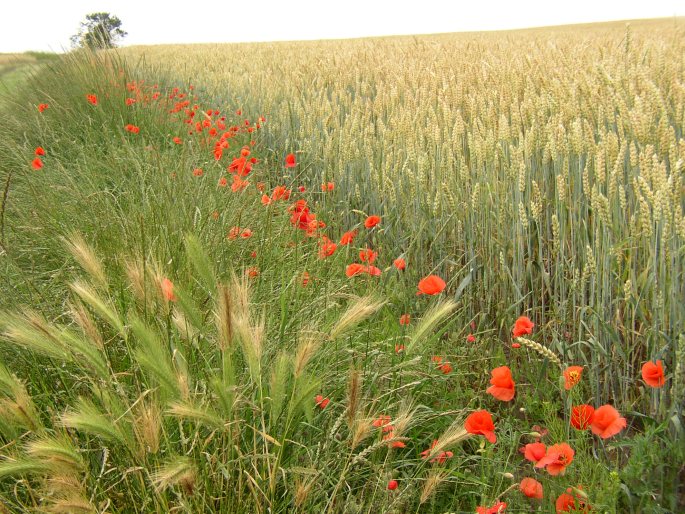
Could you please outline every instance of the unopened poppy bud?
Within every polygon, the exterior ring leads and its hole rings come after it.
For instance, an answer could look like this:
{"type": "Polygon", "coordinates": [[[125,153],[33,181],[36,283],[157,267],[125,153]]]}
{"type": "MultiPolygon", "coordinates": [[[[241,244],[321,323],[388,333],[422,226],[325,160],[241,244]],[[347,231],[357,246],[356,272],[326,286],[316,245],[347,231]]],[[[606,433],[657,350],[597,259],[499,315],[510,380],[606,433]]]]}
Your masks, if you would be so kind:
{"type": "Polygon", "coordinates": [[[538,432],[533,431],[535,432],[531,432],[527,435],[529,435],[535,438],[540,438],[543,436],[538,432]]]}
{"type": "Polygon", "coordinates": [[[514,479],[514,475],[512,473],[506,472],[508,473],[502,473],[502,476],[507,479],[512,480],[514,479]]]}

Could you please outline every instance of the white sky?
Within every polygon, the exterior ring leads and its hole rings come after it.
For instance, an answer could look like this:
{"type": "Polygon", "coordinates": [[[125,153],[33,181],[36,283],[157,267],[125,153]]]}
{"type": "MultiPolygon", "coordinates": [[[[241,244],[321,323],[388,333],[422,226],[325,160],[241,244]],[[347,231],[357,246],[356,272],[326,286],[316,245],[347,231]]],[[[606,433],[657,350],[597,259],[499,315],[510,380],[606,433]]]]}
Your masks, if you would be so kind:
{"type": "Polygon", "coordinates": [[[383,35],[492,30],[600,21],[679,16],[685,15],[685,2],[673,0],[574,0],[566,1],[544,0],[394,0],[243,0],[195,1],[105,0],[10,0],[2,8],[0,15],[0,53],[30,50],[60,50],[69,48],[69,36],[76,32],[80,23],[88,13],[100,11],[110,12],[121,19],[128,36],[122,41],[122,45],[169,43],[263,41],[338,38],[383,35]]]}

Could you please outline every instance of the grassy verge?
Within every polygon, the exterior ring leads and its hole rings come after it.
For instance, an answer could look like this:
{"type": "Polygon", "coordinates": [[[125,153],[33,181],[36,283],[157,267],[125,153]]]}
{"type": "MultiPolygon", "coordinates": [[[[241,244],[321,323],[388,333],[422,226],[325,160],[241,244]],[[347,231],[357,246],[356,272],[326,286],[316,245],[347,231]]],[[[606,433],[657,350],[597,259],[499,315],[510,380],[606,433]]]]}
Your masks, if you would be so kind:
{"type": "Polygon", "coordinates": [[[14,97],[12,115],[2,122],[2,297],[1,436],[5,444],[0,469],[0,494],[5,507],[20,512],[44,508],[59,512],[149,511],[230,512],[348,511],[425,512],[468,511],[503,500],[511,511],[540,508],[551,512],[561,502],[590,503],[599,511],[676,509],[680,445],[669,421],[678,415],[671,388],[649,389],[635,376],[634,406],[618,405],[628,425],[609,437],[594,420],[593,430],[571,428],[572,406],[587,403],[599,408],[596,369],[588,364],[577,384],[566,390],[563,369],[580,362],[537,342],[538,328],[519,342],[509,332],[522,310],[519,302],[503,306],[496,315],[475,311],[470,298],[470,261],[459,262],[442,246],[433,246],[422,231],[397,231],[401,221],[376,210],[352,211],[336,194],[337,183],[322,189],[305,151],[295,153],[296,165],[286,166],[291,148],[272,133],[258,111],[237,113],[207,99],[198,85],[178,84],[128,68],[111,55],[78,55],[37,76],[14,97]],[[546,456],[558,466],[537,466],[519,451],[538,440],[550,448],[546,456]],[[447,279],[446,289],[417,296],[419,280],[432,274],[447,279]],[[485,410],[494,418],[496,444],[489,430],[474,430],[472,414],[485,410]],[[542,500],[526,498],[519,485],[523,478],[535,478],[545,491],[542,500]],[[644,473],[653,463],[664,472],[658,484],[644,473]],[[564,462],[554,445],[565,443],[575,450],[564,462]],[[490,374],[505,365],[516,383],[490,374]],[[44,148],[40,169],[32,169],[37,147],[44,148]],[[356,233],[352,244],[342,245],[343,232],[356,233]],[[392,264],[396,258],[406,259],[406,270],[392,264]],[[379,225],[369,227],[371,215],[381,215],[379,225]]]}

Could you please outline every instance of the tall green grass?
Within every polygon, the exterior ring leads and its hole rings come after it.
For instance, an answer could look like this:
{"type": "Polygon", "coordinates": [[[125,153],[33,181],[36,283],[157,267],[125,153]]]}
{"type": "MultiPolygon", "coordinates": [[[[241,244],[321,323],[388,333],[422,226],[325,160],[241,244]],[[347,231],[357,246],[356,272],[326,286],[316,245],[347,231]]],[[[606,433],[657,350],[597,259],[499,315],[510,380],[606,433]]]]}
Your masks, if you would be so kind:
{"type": "MultiPolygon", "coordinates": [[[[524,307],[494,287],[485,298],[474,297],[503,278],[454,247],[434,242],[443,236],[437,218],[414,216],[415,230],[401,228],[410,221],[390,203],[358,205],[365,212],[355,212],[334,193],[319,193],[320,179],[307,152],[300,152],[298,172],[283,170],[282,159],[293,147],[267,128],[231,139],[231,156],[252,139],[258,159],[249,189],[241,194],[216,186],[227,164],[215,162],[209,149],[167,110],[174,104],[163,101],[175,85],[195,96],[200,109],[220,108],[234,124],[263,113],[247,107],[239,118],[195,84],[195,90],[145,66],[133,67],[111,54],[75,54],[33,78],[29,86],[15,94],[0,128],[0,170],[5,193],[2,200],[1,295],[0,437],[4,444],[0,466],[0,500],[10,511],[97,512],[268,512],[352,511],[425,512],[472,511],[504,495],[512,510],[530,505],[511,483],[534,472],[518,451],[539,424],[550,430],[547,442],[569,441],[577,454],[563,479],[537,474],[545,488],[544,511],[567,487],[582,485],[598,511],[676,509],[678,443],[670,419],[677,419],[677,400],[632,390],[614,399],[624,415],[634,403],[641,416],[629,415],[631,436],[604,443],[567,427],[570,404],[605,402],[605,362],[600,355],[588,362],[585,381],[568,395],[558,388],[558,371],[539,355],[511,351],[507,332],[524,307]],[[263,206],[253,186],[263,181],[267,192],[277,185],[308,186],[306,197],[332,239],[355,227],[361,230],[353,247],[340,247],[332,257],[319,259],[317,238],[308,238],[290,225],[289,201],[263,206]],[[518,386],[515,405],[504,405],[483,394],[493,367],[510,364],[518,386]],[[460,432],[465,415],[479,407],[494,411],[499,441],[494,446],[460,432]],[[344,269],[367,244],[380,252],[381,278],[344,276],[344,269]],[[435,270],[449,279],[448,298],[441,300],[415,296],[417,280],[435,270]],[[126,105],[128,82],[144,80],[143,91],[162,91],[160,103],[126,105]],[[646,479],[647,450],[664,457],[662,483],[646,479]],[[441,465],[420,457],[435,439],[455,456],[441,465]],[[46,149],[43,170],[31,170],[32,150],[39,145],[46,149]],[[392,439],[371,423],[381,415],[392,416],[392,439]],[[364,214],[383,214],[381,229],[364,230],[364,214]],[[455,371],[444,376],[432,361],[434,355],[451,361],[455,371]],[[226,239],[235,226],[254,231],[250,239],[226,239]],[[400,254],[407,256],[408,270],[402,274],[389,265],[400,254]],[[164,295],[164,278],[174,283],[174,301],[164,295]],[[324,410],[316,406],[317,393],[332,400],[324,410]],[[410,327],[399,326],[398,317],[412,314],[410,327]],[[141,127],[138,135],[123,130],[128,122],[141,127]],[[401,484],[395,492],[385,489],[391,477],[401,484]],[[89,105],[84,96],[98,94],[98,106],[89,105]],[[40,115],[35,105],[45,102],[51,107],[40,115]],[[466,343],[467,333],[476,333],[476,343],[466,343]],[[407,448],[388,448],[396,440],[407,448]],[[303,272],[312,277],[304,287],[303,272]]],[[[550,345],[567,364],[579,363],[573,349],[550,345]]],[[[491,223],[487,212],[473,209],[472,215],[491,223]]],[[[530,266],[530,280],[547,280],[530,266]]],[[[536,319],[545,334],[550,322],[536,319]]],[[[359,187],[374,188],[358,176],[359,187]]],[[[569,207],[569,217],[584,213],[569,207]]]]}

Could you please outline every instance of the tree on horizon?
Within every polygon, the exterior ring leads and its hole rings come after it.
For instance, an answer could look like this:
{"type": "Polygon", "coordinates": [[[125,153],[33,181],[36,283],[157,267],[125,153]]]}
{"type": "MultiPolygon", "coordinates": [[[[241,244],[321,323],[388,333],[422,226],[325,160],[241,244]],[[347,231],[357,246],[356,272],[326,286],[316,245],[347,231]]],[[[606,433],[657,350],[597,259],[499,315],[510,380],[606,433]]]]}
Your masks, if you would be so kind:
{"type": "Polygon", "coordinates": [[[116,47],[118,40],[126,36],[128,33],[121,29],[122,22],[118,17],[106,12],[97,12],[86,15],[85,20],[80,25],[79,31],[70,38],[74,48],[82,47],[95,50],[100,49],[108,49],[116,47]]]}

